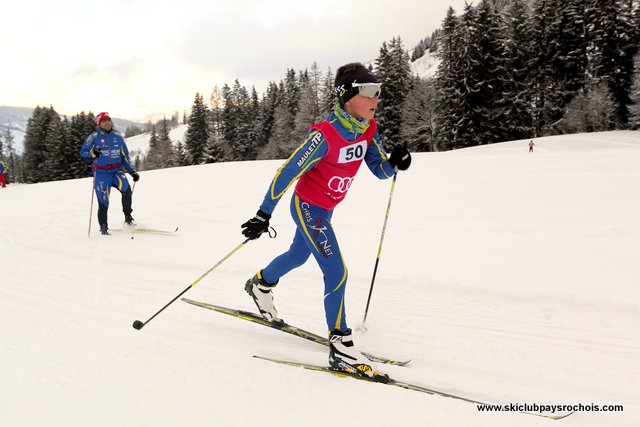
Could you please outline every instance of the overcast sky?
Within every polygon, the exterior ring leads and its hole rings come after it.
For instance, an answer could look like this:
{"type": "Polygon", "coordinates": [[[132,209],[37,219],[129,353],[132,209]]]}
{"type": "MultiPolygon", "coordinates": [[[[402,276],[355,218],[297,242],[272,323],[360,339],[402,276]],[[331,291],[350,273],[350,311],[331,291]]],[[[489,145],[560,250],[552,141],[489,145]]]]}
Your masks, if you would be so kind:
{"type": "Polygon", "coordinates": [[[58,112],[72,114],[82,111],[108,111],[112,116],[141,120],[151,115],[166,114],[191,108],[196,91],[208,97],[215,85],[232,84],[237,77],[247,89],[254,85],[261,94],[269,81],[281,81],[288,67],[298,70],[310,67],[315,60],[322,71],[354,61],[368,62],[375,59],[383,42],[397,36],[402,38],[405,49],[411,49],[441,24],[450,5],[460,15],[464,6],[465,0],[191,0],[176,1],[156,0],[114,0],[105,2],[78,0],[21,0],[3,3],[0,14],[0,105],[32,107],[53,105],[58,112]]]}

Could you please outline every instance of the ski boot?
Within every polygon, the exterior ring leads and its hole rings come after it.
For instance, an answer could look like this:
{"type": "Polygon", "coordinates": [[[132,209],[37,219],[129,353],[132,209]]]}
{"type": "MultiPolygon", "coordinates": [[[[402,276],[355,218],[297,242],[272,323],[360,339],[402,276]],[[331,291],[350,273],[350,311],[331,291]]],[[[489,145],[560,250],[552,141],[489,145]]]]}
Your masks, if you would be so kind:
{"type": "Polygon", "coordinates": [[[332,368],[338,371],[343,371],[354,375],[371,377],[374,381],[386,383],[389,382],[389,378],[386,374],[382,374],[374,363],[365,357],[354,345],[351,328],[346,331],[335,330],[330,333],[329,338],[330,343],[329,364],[332,368]]]}
{"type": "Polygon", "coordinates": [[[137,224],[131,214],[125,214],[125,224],[130,227],[135,227],[137,224]]]}
{"type": "Polygon", "coordinates": [[[108,225],[106,224],[100,224],[100,233],[103,235],[110,235],[110,233],[108,231],[108,225]]]}
{"type": "Polygon", "coordinates": [[[267,321],[284,325],[284,322],[279,317],[273,301],[273,296],[272,289],[277,285],[278,281],[272,284],[267,283],[262,277],[262,271],[260,271],[245,283],[245,291],[252,297],[260,313],[267,321]]]}

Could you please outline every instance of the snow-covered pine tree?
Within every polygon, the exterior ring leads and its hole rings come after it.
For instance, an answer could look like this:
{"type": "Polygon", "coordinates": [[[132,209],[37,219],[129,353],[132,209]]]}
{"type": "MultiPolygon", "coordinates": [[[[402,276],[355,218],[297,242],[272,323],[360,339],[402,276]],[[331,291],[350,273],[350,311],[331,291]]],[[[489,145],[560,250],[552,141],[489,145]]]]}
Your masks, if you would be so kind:
{"type": "Polygon", "coordinates": [[[92,176],[92,169],[79,157],[79,153],[84,141],[96,128],[95,119],[95,115],[91,112],[86,113],[82,111],[71,118],[68,134],[70,150],[76,150],[71,152],[73,161],[71,161],[69,167],[71,171],[73,171],[72,177],[77,178],[92,176]]]}
{"type": "Polygon", "coordinates": [[[49,124],[55,117],[59,117],[52,105],[48,108],[37,106],[28,121],[26,132],[24,139],[24,168],[25,182],[32,183],[47,181],[53,178],[48,176],[44,164],[49,155],[55,155],[55,153],[49,153],[46,146],[47,132],[49,124]]]}
{"type": "Polygon", "coordinates": [[[401,37],[393,37],[389,44],[383,43],[375,63],[375,71],[376,75],[382,83],[382,91],[376,117],[379,124],[379,131],[385,145],[392,147],[401,143],[400,130],[402,126],[402,115],[403,105],[408,93],[411,82],[411,73],[408,53],[403,49],[401,37]]]}
{"type": "Polygon", "coordinates": [[[204,102],[203,96],[197,92],[188,121],[188,129],[185,136],[185,145],[192,165],[204,163],[206,159],[205,156],[205,150],[209,135],[208,122],[208,110],[204,102]]]}
{"type": "Polygon", "coordinates": [[[46,177],[46,181],[53,181],[74,178],[71,168],[71,160],[74,164],[78,159],[78,154],[81,147],[75,147],[70,144],[68,132],[69,123],[67,119],[62,120],[58,114],[52,116],[47,127],[45,143],[46,150],[49,154],[42,166],[46,177]]]}
{"type": "Polygon", "coordinates": [[[613,129],[616,119],[615,104],[612,98],[611,93],[606,83],[601,83],[597,86],[588,88],[573,97],[572,101],[567,104],[565,114],[562,120],[555,126],[560,133],[572,133],[604,131],[613,129]]]}
{"type": "Polygon", "coordinates": [[[282,159],[287,158],[302,141],[293,141],[292,135],[292,122],[289,108],[285,102],[280,102],[277,106],[274,112],[274,120],[269,141],[263,148],[259,154],[258,159],[282,159]],[[299,143],[295,146],[295,142],[299,143]]]}
{"type": "Polygon", "coordinates": [[[527,2],[523,0],[512,0],[506,9],[505,13],[503,33],[505,34],[504,60],[505,64],[504,69],[505,77],[502,99],[504,106],[504,120],[502,125],[506,140],[515,140],[533,136],[533,119],[531,109],[533,98],[531,83],[532,75],[528,62],[531,57],[531,43],[532,35],[530,29],[530,15],[527,2]]]}
{"type": "Polygon", "coordinates": [[[640,53],[635,55],[634,63],[634,67],[635,71],[634,75],[630,94],[631,104],[629,107],[629,124],[630,128],[636,130],[640,129],[640,53]]]}
{"type": "Polygon", "coordinates": [[[294,120],[294,128],[290,138],[295,141],[292,145],[296,146],[302,143],[308,132],[309,127],[313,124],[317,122],[320,115],[320,109],[318,99],[318,93],[317,89],[319,85],[318,80],[318,75],[311,74],[309,78],[304,80],[298,106],[298,111],[294,120]]]}
{"type": "Polygon", "coordinates": [[[249,149],[247,150],[246,157],[242,160],[252,160],[256,159],[258,151],[264,146],[265,142],[262,137],[263,133],[263,110],[261,106],[257,91],[254,86],[251,91],[250,102],[248,108],[247,121],[249,126],[246,137],[249,149]]]}
{"type": "MultiPolygon", "coordinates": [[[[221,90],[220,90],[216,84],[210,96],[210,131],[205,152],[206,163],[212,163],[221,162],[226,159],[225,151],[223,140],[224,119],[223,118],[225,104],[221,90]]],[[[226,92],[230,90],[227,84],[226,92]]],[[[226,96],[229,96],[228,92],[226,96]]]]}
{"type": "Polygon", "coordinates": [[[593,84],[604,82],[608,85],[616,105],[616,113],[619,126],[625,127],[628,122],[628,107],[630,103],[629,97],[633,72],[633,58],[638,50],[638,29],[636,25],[633,4],[622,0],[587,0],[585,13],[589,45],[588,50],[588,69],[593,84]]]}
{"type": "Polygon", "coordinates": [[[165,168],[176,166],[176,154],[173,147],[169,132],[170,132],[170,126],[171,122],[164,117],[163,119],[159,124],[159,128],[157,144],[159,155],[158,157],[159,161],[159,168],[165,168]]]}
{"type": "Polygon", "coordinates": [[[403,122],[401,130],[401,140],[407,142],[410,151],[434,151],[434,139],[435,95],[435,91],[433,81],[424,79],[414,76],[412,79],[412,83],[403,107],[403,122]]]}
{"type": "Polygon", "coordinates": [[[22,175],[22,163],[21,158],[16,152],[14,144],[14,137],[10,126],[7,125],[4,135],[4,148],[6,163],[9,168],[9,171],[7,175],[8,182],[20,182],[24,181],[24,177],[22,175]]]}
{"type": "Polygon", "coordinates": [[[257,158],[266,158],[261,156],[261,154],[264,150],[270,139],[274,122],[275,109],[280,102],[280,94],[278,86],[275,82],[269,82],[266,92],[262,98],[261,104],[262,126],[262,146],[258,151],[257,158]]]}
{"type": "Polygon", "coordinates": [[[160,148],[158,142],[157,128],[155,124],[151,124],[149,144],[149,148],[146,155],[144,159],[144,170],[152,170],[161,168],[161,157],[160,148]]]}
{"type": "Polygon", "coordinates": [[[319,102],[319,114],[318,121],[324,119],[328,113],[332,110],[337,101],[334,82],[335,78],[334,74],[329,67],[322,80],[322,83],[320,87],[319,102]]]}
{"type": "Polygon", "coordinates": [[[459,105],[455,133],[455,144],[453,148],[467,147],[481,144],[482,127],[480,110],[483,100],[479,94],[481,83],[483,76],[479,72],[481,67],[482,53],[480,46],[480,38],[478,25],[478,12],[473,6],[467,3],[463,13],[456,28],[457,37],[464,48],[458,58],[461,84],[456,95],[459,105]]]}
{"type": "Polygon", "coordinates": [[[459,25],[459,20],[453,8],[449,7],[443,23],[442,30],[439,41],[440,48],[437,53],[440,60],[436,75],[435,83],[436,89],[435,146],[435,151],[443,151],[457,147],[458,123],[462,114],[459,94],[461,93],[463,84],[460,58],[462,50],[462,45],[457,29],[459,25]]]}
{"type": "Polygon", "coordinates": [[[225,125],[225,139],[228,145],[232,147],[232,160],[244,160],[252,157],[253,147],[253,142],[249,136],[252,125],[252,118],[250,114],[251,101],[246,87],[242,86],[237,78],[232,89],[231,104],[231,126],[225,125]],[[231,128],[233,132],[228,132],[231,128]]]}
{"type": "Polygon", "coordinates": [[[505,140],[506,136],[503,125],[506,109],[503,95],[506,83],[506,73],[503,48],[504,42],[501,31],[502,25],[502,20],[487,0],[482,0],[479,4],[477,10],[477,27],[473,35],[476,40],[477,50],[471,50],[479,56],[472,59],[472,67],[477,85],[475,89],[473,106],[475,119],[479,133],[472,137],[478,144],[487,144],[505,140]]]}

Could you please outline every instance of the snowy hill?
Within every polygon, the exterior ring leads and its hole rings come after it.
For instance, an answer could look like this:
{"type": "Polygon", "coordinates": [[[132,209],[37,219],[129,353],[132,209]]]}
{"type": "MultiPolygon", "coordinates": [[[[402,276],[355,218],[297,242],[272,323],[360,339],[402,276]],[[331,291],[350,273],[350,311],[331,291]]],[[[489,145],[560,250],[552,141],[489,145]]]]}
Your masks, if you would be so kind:
{"type": "Polygon", "coordinates": [[[410,63],[411,72],[413,75],[417,75],[422,78],[427,79],[435,77],[435,73],[440,62],[440,59],[435,56],[435,54],[427,51],[424,55],[414,61],[410,63]]]}
{"type": "MultiPolygon", "coordinates": [[[[113,236],[98,235],[94,211],[92,236],[87,238],[91,179],[9,186],[0,190],[0,343],[0,426],[349,426],[636,426],[640,417],[640,266],[637,260],[640,241],[640,132],[612,132],[540,138],[532,155],[525,140],[449,152],[415,154],[412,168],[398,177],[365,332],[355,337],[362,350],[411,361],[408,367],[385,366],[383,370],[394,378],[493,403],[624,405],[624,412],[578,412],[559,422],[511,412],[480,412],[475,404],[273,364],[252,358],[255,354],[325,364],[327,349],[296,337],[176,301],[139,332],[130,327],[135,319],[146,320],[243,241],[239,225],[255,212],[280,161],[233,162],[142,172],[134,194],[134,216],[142,226],[181,229],[173,236],[122,232],[119,193],[112,191],[110,217],[113,236]]],[[[333,220],[349,270],[346,307],[351,328],[362,321],[391,181],[378,181],[363,166],[346,200],[337,208],[333,220]]],[[[274,213],[272,224],[279,232],[277,239],[262,238],[247,244],[187,292],[185,297],[252,311],[255,307],[243,289],[244,281],[289,246],[294,230],[288,211],[290,189],[274,213]]],[[[282,278],[274,294],[280,314],[287,322],[324,335],[322,274],[313,260],[282,278]]]]}
{"type": "MultiPolygon", "coordinates": [[[[142,134],[127,138],[125,140],[132,157],[136,154],[146,154],[149,147],[149,142],[151,135],[147,132],[142,134]]],[[[180,142],[184,143],[185,136],[189,125],[183,124],[169,131],[169,136],[173,144],[180,142]]]]}

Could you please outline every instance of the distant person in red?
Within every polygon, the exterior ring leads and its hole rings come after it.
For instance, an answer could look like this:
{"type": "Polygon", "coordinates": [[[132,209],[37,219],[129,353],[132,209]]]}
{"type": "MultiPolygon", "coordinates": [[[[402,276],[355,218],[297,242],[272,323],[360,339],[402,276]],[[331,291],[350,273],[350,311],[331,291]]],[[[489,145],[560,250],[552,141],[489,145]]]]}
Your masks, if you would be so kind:
{"type": "Polygon", "coordinates": [[[6,188],[6,184],[5,179],[6,172],[8,172],[8,168],[4,162],[0,161],[0,185],[2,188],[6,188]]]}
{"type": "Polygon", "coordinates": [[[530,154],[531,153],[533,152],[533,148],[535,145],[535,143],[531,140],[528,145],[529,149],[530,154]]]}

